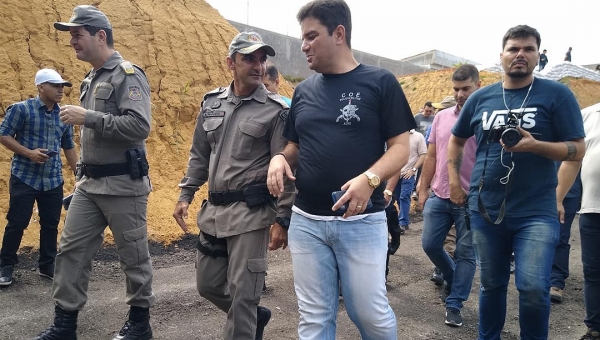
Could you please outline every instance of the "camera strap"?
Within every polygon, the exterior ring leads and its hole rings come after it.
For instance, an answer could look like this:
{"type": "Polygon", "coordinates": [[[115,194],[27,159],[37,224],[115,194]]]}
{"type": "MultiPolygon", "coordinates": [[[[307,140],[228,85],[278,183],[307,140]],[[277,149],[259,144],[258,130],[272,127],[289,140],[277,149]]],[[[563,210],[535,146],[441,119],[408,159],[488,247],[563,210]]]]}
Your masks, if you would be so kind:
{"type": "Polygon", "coordinates": [[[505,185],[505,193],[504,198],[500,207],[499,213],[496,221],[492,222],[492,221],[483,203],[481,198],[481,194],[483,190],[484,182],[484,177],[487,165],[487,161],[489,152],[489,143],[488,143],[485,156],[483,169],[482,174],[479,181],[478,196],[478,208],[480,213],[486,222],[490,224],[498,225],[503,221],[505,213],[506,201],[507,196],[510,185],[512,181],[512,171],[509,172],[506,184],[505,185]]]}

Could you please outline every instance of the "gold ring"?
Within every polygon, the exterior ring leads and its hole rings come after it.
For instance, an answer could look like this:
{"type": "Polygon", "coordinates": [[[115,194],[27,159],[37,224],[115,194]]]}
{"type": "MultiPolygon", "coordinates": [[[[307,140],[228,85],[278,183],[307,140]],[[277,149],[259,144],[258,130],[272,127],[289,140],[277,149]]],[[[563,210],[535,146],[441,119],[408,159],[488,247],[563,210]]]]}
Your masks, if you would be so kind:
{"type": "Polygon", "coordinates": [[[357,205],[357,208],[362,208],[362,206],[361,205],[357,205]]]}

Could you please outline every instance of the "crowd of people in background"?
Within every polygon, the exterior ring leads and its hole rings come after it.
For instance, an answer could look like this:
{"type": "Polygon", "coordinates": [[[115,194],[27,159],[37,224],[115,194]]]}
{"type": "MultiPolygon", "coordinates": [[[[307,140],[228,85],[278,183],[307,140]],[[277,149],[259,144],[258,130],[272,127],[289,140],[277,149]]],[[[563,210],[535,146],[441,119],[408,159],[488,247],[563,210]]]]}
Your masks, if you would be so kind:
{"type": "MultiPolygon", "coordinates": [[[[208,194],[195,221],[199,230],[195,271],[198,292],[226,315],[223,339],[262,339],[272,311],[259,304],[265,284],[269,250],[290,249],[299,317],[298,338],[335,340],[339,295],[343,295],[346,311],[364,339],[398,339],[397,318],[389,303],[386,287],[390,258],[400,248],[400,238],[410,227],[411,204],[423,212],[422,248],[434,266],[431,281],[442,287],[444,323],[455,328],[463,325],[462,308],[469,297],[477,267],[480,274],[479,319],[465,321],[478,326],[478,340],[499,340],[505,323],[510,274],[514,271],[519,300],[521,340],[548,339],[551,302],[562,303],[568,277],[571,226],[579,210],[587,329],[581,340],[600,340],[600,198],[596,189],[600,168],[594,157],[600,153],[600,112],[582,112],[572,92],[561,83],[533,77],[533,69],[543,70],[549,60],[544,49],[540,54],[541,36],[537,30],[524,24],[510,28],[503,37],[500,57],[504,80],[483,88],[475,65],[458,66],[451,75],[452,95],[426,102],[414,116],[396,77],[385,69],[358,63],[351,50],[351,10],[343,0],[311,0],[297,14],[308,66],[317,73],[296,86],[292,99],[279,95],[279,71],[267,58],[277,52],[256,32],[241,32],[231,41],[225,61],[234,78],[230,84],[208,92],[202,100],[184,176],[179,184],[173,217],[182,230],[187,231],[188,209],[198,189],[207,184],[208,194]]],[[[73,85],[53,69],[41,69],[35,77],[38,96],[10,106],[0,128],[0,142],[15,154],[11,165],[10,203],[0,256],[0,286],[11,286],[21,239],[37,202],[40,218],[39,276],[53,280],[54,322],[34,339],[77,339],[78,315],[85,305],[93,258],[102,243],[105,228],[111,229],[126,280],[126,303],[130,306],[127,320],[112,340],[151,340],[150,311],[156,300],[152,287],[153,269],[148,247],[146,217],[150,184],[145,142],[151,128],[150,89],[145,73],[114,50],[113,27],[104,13],[92,6],[76,6],[69,22],[54,22],[56,30],[70,32],[70,42],[78,58],[93,67],[81,84],[81,105],[59,105],[65,88],[73,85]],[[64,185],[60,148],[77,180],[58,248],[56,244],[64,185]],[[72,127],[81,125],[81,149],[77,156],[72,127]]],[[[571,62],[571,46],[563,59],[571,62]]]]}

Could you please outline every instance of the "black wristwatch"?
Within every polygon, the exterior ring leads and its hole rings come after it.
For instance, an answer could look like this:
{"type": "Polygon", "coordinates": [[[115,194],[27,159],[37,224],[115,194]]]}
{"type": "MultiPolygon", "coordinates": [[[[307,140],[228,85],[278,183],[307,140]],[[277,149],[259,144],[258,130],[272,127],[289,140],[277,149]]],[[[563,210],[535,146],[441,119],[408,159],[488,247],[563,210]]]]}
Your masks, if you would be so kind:
{"type": "Polygon", "coordinates": [[[290,225],[290,218],[286,217],[276,217],[275,222],[279,224],[286,230],[288,230],[290,225]]]}

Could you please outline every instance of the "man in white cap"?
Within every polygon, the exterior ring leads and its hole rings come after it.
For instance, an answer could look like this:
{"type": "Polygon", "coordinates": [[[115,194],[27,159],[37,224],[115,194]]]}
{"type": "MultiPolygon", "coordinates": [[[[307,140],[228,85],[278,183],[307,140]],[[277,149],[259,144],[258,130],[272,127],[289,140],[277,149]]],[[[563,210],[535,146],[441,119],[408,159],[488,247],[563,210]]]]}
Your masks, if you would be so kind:
{"type": "Polygon", "coordinates": [[[14,153],[11,164],[11,176],[9,182],[10,199],[6,225],[0,253],[0,286],[12,285],[14,267],[18,262],[17,252],[21,242],[24,231],[28,226],[32,215],[34,203],[37,202],[40,224],[40,255],[38,264],[40,276],[51,279],[54,275],[54,263],[57,251],[57,230],[62,206],[63,188],[62,159],[57,153],[62,148],[71,168],[76,171],[77,155],[74,142],[72,126],[62,123],[59,118],[60,108],[58,104],[63,98],[65,86],[72,87],[71,83],[65,80],[53,69],[43,69],[36,72],[35,81],[38,92],[37,96],[9,106],[6,112],[5,118],[0,126],[0,141],[6,148],[14,153]],[[55,133],[48,134],[48,130],[55,133]]]}
{"type": "Polygon", "coordinates": [[[201,111],[196,124],[186,175],[179,184],[181,190],[173,216],[183,230],[187,231],[188,208],[196,191],[210,179],[208,183],[209,194],[198,214],[197,223],[201,233],[197,244],[198,250],[196,263],[197,289],[201,295],[227,314],[223,340],[262,339],[264,329],[271,316],[270,310],[259,305],[267,267],[267,246],[272,250],[287,246],[287,229],[289,224],[294,193],[293,185],[286,187],[286,193],[276,202],[269,193],[266,184],[268,166],[271,158],[283,150],[287,141],[282,134],[289,108],[279,95],[268,91],[263,84],[267,57],[276,55],[274,49],[263,42],[261,36],[254,32],[241,32],[232,40],[226,62],[233,75],[233,80],[229,87],[220,87],[206,94],[201,105],[201,111]]]}
{"type": "Polygon", "coordinates": [[[60,120],[68,125],[81,125],[81,155],[77,173],[78,184],[71,202],[59,244],[52,294],[55,304],[55,323],[38,335],[37,340],[76,339],[77,318],[87,301],[87,291],[95,254],[102,245],[104,232],[107,226],[111,229],[126,282],[126,303],[130,306],[129,317],[114,340],[145,340],[153,338],[149,318],[149,309],[155,302],[152,286],[153,271],[147,242],[147,204],[151,186],[148,174],[145,140],[149,135],[151,124],[150,91],[149,84],[143,70],[125,60],[114,49],[112,26],[105,14],[93,6],[82,5],[75,8],[69,22],[57,22],[53,24],[57,30],[71,32],[70,42],[78,59],[89,63],[93,67],[80,86],[80,105],[67,105],[60,109],[60,120]]]}

